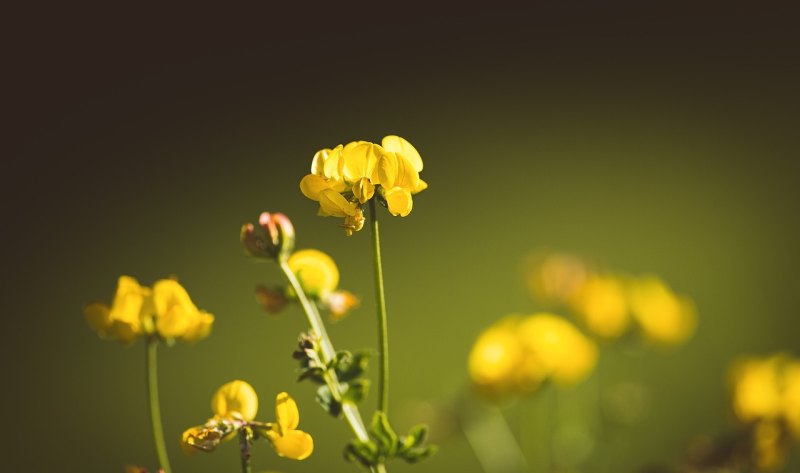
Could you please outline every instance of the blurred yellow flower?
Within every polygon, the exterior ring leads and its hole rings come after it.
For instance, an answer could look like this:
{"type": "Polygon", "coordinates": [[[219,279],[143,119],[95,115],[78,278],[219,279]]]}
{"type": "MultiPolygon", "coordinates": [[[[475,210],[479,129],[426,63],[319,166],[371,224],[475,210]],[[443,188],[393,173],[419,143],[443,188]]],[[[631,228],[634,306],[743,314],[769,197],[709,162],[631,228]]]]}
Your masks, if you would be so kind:
{"type": "Polygon", "coordinates": [[[252,386],[246,382],[241,380],[234,380],[223,385],[216,391],[212,398],[211,406],[215,416],[219,418],[238,419],[247,421],[251,421],[255,418],[258,408],[258,398],[252,386]]]}
{"type": "Polygon", "coordinates": [[[307,433],[297,429],[299,422],[299,412],[295,402],[288,393],[282,392],[276,396],[276,421],[266,434],[276,452],[280,456],[296,460],[303,460],[313,453],[313,438],[307,433]]]}
{"type": "Polygon", "coordinates": [[[688,298],[676,295],[665,283],[655,276],[646,276],[631,282],[628,290],[629,302],[632,314],[642,329],[647,339],[658,344],[671,345],[679,344],[684,342],[693,335],[696,325],[696,310],[692,301],[688,298]]]}
{"type": "Polygon", "coordinates": [[[118,286],[111,307],[102,303],[94,303],[87,305],[84,309],[84,314],[88,324],[103,338],[117,338],[124,343],[131,343],[140,335],[144,333],[142,324],[144,319],[150,315],[152,310],[151,303],[151,292],[149,288],[142,287],[134,277],[122,276],[118,280],[118,286]]]}
{"type": "Polygon", "coordinates": [[[514,330],[518,320],[512,316],[494,324],[479,335],[469,354],[468,363],[468,369],[470,377],[475,387],[483,394],[489,397],[499,397],[516,391],[518,387],[518,370],[523,360],[522,346],[514,330]]]}
{"type": "Polygon", "coordinates": [[[398,136],[392,135],[383,138],[381,145],[365,141],[356,141],[330,149],[324,149],[317,152],[312,161],[311,172],[300,181],[301,192],[308,198],[319,203],[319,215],[345,218],[344,227],[348,235],[363,228],[363,211],[360,207],[378,194],[391,213],[396,216],[408,216],[413,206],[412,196],[428,187],[418,176],[423,167],[422,160],[417,150],[406,140],[398,136]]]}
{"type": "Polygon", "coordinates": [[[84,312],[87,322],[101,337],[118,339],[124,343],[130,343],[140,336],[156,334],[165,339],[180,339],[190,343],[207,337],[210,332],[214,317],[209,313],[200,310],[192,303],[186,290],[174,279],[166,279],[156,282],[153,289],[142,286],[133,277],[121,276],[118,281],[118,286],[111,307],[101,303],[93,303],[86,306],[84,312]]]}
{"type": "Polygon", "coordinates": [[[596,365],[598,354],[596,345],[567,320],[554,314],[540,313],[528,317],[521,321],[517,331],[530,362],[540,365],[550,379],[561,385],[570,385],[575,384],[589,375],[596,365]]]}
{"type": "Polygon", "coordinates": [[[611,339],[620,337],[628,328],[630,319],[624,284],[619,278],[609,275],[592,275],[571,295],[571,305],[575,313],[590,331],[601,337],[611,339]]]}
{"type": "Polygon", "coordinates": [[[533,298],[548,304],[562,304],[567,303],[586,280],[590,276],[591,272],[586,262],[578,256],[566,253],[543,251],[539,251],[529,255],[523,262],[523,268],[526,285],[533,298]]]}
{"type": "Polygon", "coordinates": [[[314,297],[323,297],[335,290],[339,282],[339,272],[337,266],[332,258],[324,252],[313,249],[300,250],[290,255],[288,259],[288,264],[293,273],[296,275],[301,285],[307,294],[314,297]]]}
{"type": "Polygon", "coordinates": [[[796,440],[800,441],[800,360],[794,359],[784,367],[783,378],[783,394],[782,405],[783,415],[787,422],[791,434],[796,440]]]}
{"type": "Polygon", "coordinates": [[[468,365],[471,380],[480,393],[493,398],[515,393],[520,394],[534,390],[543,382],[548,379],[562,386],[572,385],[584,379],[596,365],[598,354],[596,345],[567,320],[556,315],[540,313],[526,317],[510,316],[500,320],[481,333],[469,354],[468,365]]]}

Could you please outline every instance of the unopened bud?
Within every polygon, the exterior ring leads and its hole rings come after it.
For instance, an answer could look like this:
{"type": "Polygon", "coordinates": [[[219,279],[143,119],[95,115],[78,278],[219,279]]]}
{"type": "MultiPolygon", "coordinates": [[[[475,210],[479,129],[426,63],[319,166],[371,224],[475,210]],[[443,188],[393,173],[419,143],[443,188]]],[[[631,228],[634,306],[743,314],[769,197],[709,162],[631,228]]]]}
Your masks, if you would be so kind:
{"type": "Polygon", "coordinates": [[[290,254],[294,246],[294,229],[292,223],[285,215],[278,213],[272,214],[268,212],[264,212],[260,215],[258,225],[262,232],[258,232],[254,224],[245,224],[242,228],[240,237],[248,253],[257,257],[284,259],[290,254]]]}

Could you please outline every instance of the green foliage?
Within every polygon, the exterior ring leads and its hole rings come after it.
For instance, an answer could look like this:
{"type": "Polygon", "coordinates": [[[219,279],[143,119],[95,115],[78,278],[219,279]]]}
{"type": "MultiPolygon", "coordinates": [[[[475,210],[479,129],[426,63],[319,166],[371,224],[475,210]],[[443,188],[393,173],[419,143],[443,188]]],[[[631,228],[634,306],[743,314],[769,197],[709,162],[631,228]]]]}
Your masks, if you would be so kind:
{"type": "Polygon", "coordinates": [[[378,411],[374,416],[369,428],[370,441],[353,440],[345,447],[344,456],[348,461],[355,461],[368,468],[384,462],[392,458],[400,458],[409,463],[416,463],[430,457],[437,451],[437,447],[432,445],[424,445],[428,432],[427,425],[418,425],[412,428],[405,436],[399,437],[391,426],[384,412],[378,411]]]}

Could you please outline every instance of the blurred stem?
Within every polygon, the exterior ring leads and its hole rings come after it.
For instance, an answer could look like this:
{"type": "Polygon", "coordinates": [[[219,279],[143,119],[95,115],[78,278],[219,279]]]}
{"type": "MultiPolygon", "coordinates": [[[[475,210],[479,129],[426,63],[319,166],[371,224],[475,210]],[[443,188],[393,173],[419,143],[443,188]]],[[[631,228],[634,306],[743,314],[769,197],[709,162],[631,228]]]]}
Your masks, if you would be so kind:
{"type": "Polygon", "coordinates": [[[388,415],[388,395],[389,373],[388,344],[388,326],[383,277],[380,244],[379,226],[376,209],[375,198],[369,200],[370,211],[372,243],[374,262],[375,293],[378,322],[378,340],[380,357],[378,395],[378,410],[388,415]]]}
{"type": "MultiPolygon", "coordinates": [[[[298,280],[285,259],[279,261],[280,268],[295,292],[306,316],[310,326],[312,334],[319,340],[322,362],[326,365],[335,358],[336,353],[317,308],[308,298],[298,280]]],[[[357,406],[350,402],[342,402],[342,391],[336,373],[332,370],[327,370],[325,379],[334,399],[342,403],[342,411],[347,422],[356,437],[362,441],[368,441],[369,437],[357,406]]]]}
{"type": "Polygon", "coordinates": [[[246,428],[239,429],[239,439],[240,445],[241,461],[242,473],[251,473],[250,456],[250,446],[248,438],[248,433],[246,428]]]}
{"type": "Polygon", "coordinates": [[[148,390],[148,402],[150,414],[152,431],[157,455],[160,467],[165,473],[171,473],[171,469],[164,439],[160,408],[158,389],[157,364],[157,354],[158,340],[154,335],[147,338],[146,357],[147,386],[148,390]]]}

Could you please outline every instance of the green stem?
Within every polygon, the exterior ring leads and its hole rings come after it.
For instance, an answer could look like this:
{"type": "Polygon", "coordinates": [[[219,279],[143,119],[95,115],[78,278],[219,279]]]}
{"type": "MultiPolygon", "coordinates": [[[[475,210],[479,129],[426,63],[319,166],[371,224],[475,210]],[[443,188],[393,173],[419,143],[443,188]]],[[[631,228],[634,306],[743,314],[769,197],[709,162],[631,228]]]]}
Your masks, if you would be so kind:
{"type": "Polygon", "coordinates": [[[239,435],[240,449],[241,459],[242,473],[251,473],[250,456],[250,447],[248,439],[248,433],[246,428],[239,429],[239,435]]]}
{"type": "MultiPolygon", "coordinates": [[[[295,292],[306,316],[310,326],[312,334],[319,340],[322,362],[327,365],[335,356],[335,350],[325,329],[324,324],[317,308],[308,298],[298,280],[285,259],[278,262],[282,271],[295,292]]],[[[356,437],[362,441],[369,441],[369,436],[357,406],[350,402],[342,402],[342,408],[345,419],[356,437]]],[[[326,380],[332,395],[338,402],[342,400],[341,388],[335,372],[329,371],[326,380]]]]}
{"type": "Polygon", "coordinates": [[[382,266],[380,247],[379,225],[375,203],[375,198],[369,201],[370,209],[372,244],[374,263],[375,292],[378,320],[378,341],[380,357],[379,372],[378,399],[378,409],[388,415],[388,395],[389,373],[388,342],[388,324],[385,297],[382,266]]]}
{"type": "Polygon", "coordinates": [[[157,356],[158,338],[150,336],[147,341],[146,358],[147,386],[148,390],[148,402],[151,420],[152,431],[157,455],[160,467],[165,473],[171,473],[171,469],[164,439],[161,417],[158,390],[157,367],[157,356]]]}

